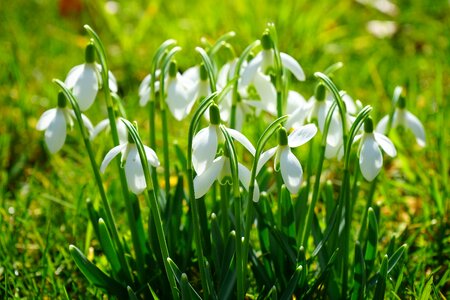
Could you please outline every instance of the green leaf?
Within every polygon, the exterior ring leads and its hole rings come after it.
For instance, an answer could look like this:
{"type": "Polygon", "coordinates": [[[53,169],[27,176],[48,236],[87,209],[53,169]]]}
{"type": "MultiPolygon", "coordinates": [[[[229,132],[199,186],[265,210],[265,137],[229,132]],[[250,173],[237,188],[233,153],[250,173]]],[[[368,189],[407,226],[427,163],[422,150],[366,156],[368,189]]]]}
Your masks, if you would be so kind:
{"type": "Polygon", "coordinates": [[[374,300],[383,300],[384,298],[385,293],[386,289],[386,284],[388,269],[388,257],[389,256],[385,255],[382,262],[380,269],[378,273],[378,277],[377,284],[375,289],[374,300]]]}
{"type": "Polygon", "coordinates": [[[405,252],[406,248],[407,248],[407,244],[405,244],[398,248],[397,250],[389,259],[388,265],[388,269],[387,273],[389,274],[394,268],[400,260],[405,252]]]}
{"type": "Polygon", "coordinates": [[[138,299],[134,292],[130,286],[127,286],[128,298],[130,300],[138,300],[138,299]]]}
{"type": "Polygon", "coordinates": [[[284,293],[282,294],[280,299],[284,300],[288,300],[291,299],[292,295],[299,284],[299,282],[302,276],[303,272],[302,273],[303,268],[301,265],[297,267],[294,273],[288,283],[286,289],[284,293]]]}
{"type": "Polygon", "coordinates": [[[70,253],[75,262],[77,266],[90,283],[98,287],[107,291],[108,293],[113,294],[121,298],[125,298],[127,294],[126,289],[118,282],[112,278],[107,275],[102,271],[95,265],[87,259],[85,255],[76,247],[74,245],[70,245],[69,248],[70,253]]]}
{"type": "Polygon", "coordinates": [[[354,271],[353,292],[352,290],[351,300],[358,300],[363,299],[366,284],[365,267],[365,263],[363,255],[361,246],[359,242],[360,241],[356,241],[355,246],[355,254],[354,271]]]}
{"type": "Polygon", "coordinates": [[[181,288],[182,298],[185,299],[201,299],[201,298],[194,289],[188,281],[187,276],[184,272],[183,274],[178,267],[172,259],[168,258],[167,260],[169,264],[171,270],[177,282],[180,286],[181,288]]]}
{"type": "Polygon", "coordinates": [[[281,214],[280,212],[281,220],[280,219],[281,224],[281,228],[282,232],[293,239],[296,237],[295,228],[294,209],[292,203],[291,196],[284,184],[281,189],[280,206],[281,214]]]}
{"type": "Polygon", "coordinates": [[[121,267],[120,263],[118,259],[118,255],[115,248],[110,235],[106,224],[102,218],[98,219],[99,237],[100,244],[111,266],[114,275],[118,275],[120,273],[121,267]]]}
{"type": "Polygon", "coordinates": [[[376,217],[374,212],[372,208],[369,208],[367,218],[368,216],[368,229],[367,240],[364,258],[367,272],[367,276],[371,273],[376,257],[377,250],[378,232],[378,226],[376,217]]]}

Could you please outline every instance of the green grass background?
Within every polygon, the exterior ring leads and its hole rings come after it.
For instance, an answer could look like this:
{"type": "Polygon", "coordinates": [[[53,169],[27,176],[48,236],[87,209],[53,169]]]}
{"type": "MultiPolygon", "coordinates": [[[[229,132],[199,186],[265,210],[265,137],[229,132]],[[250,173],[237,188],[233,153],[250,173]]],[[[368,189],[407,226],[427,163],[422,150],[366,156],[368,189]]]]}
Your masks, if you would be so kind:
{"type": "MultiPolygon", "coordinates": [[[[347,0],[341,1],[268,1],[231,0],[227,1],[119,1],[119,12],[114,15],[105,12],[103,0],[86,1],[80,13],[64,16],[60,14],[57,1],[39,0],[30,1],[18,0],[0,2],[0,294],[8,298],[31,298],[36,296],[82,298],[99,292],[88,286],[68,254],[68,243],[75,243],[92,254],[101,266],[103,262],[96,243],[86,233],[87,215],[85,207],[85,199],[98,197],[92,178],[89,164],[75,128],[69,135],[62,151],[51,157],[43,144],[43,134],[34,129],[42,112],[56,105],[57,87],[52,82],[53,78],[64,79],[71,67],[83,62],[85,46],[88,40],[82,26],[87,23],[96,30],[106,45],[110,67],[117,77],[130,119],[136,119],[146,129],[145,114],[138,107],[137,87],[150,68],[151,58],[158,45],[168,38],[175,38],[184,49],[176,58],[183,70],[201,61],[194,49],[203,37],[212,42],[221,35],[231,30],[237,33],[232,42],[238,54],[252,41],[259,38],[268,21],[274,21],[278,30],[280,49],[298,59],[305,70],[307,82],[294,85],[306,98],[312,94],[315,82],[313,73],[341,60],[345,67],[337,72],[334,81],[354,98],[374,107],[373,117],[376,121],[390,110],[390,98],[395,86],[402,85],[407,89],[407,106],[425,125],[427,136],[427,147],[423,149],[417,147],[411,134],[393,134],[400,155],[385,168],[391,180],[384,180],[378,189],[376,199],[382,206],[382,228],[389,234],[396,234],[401,241],[409,244],[406,283],[413,297],[418,295],[428,279],[433,274],[435,293],[449,296],[449,243],[448,198],[449,172],[448,157],[450,139],[448,129],[450,82],[450,1],[394,1],[400,10],[396,16],[388,16],[371,7],[347,0]],[[393,20],[399,29],[392,38],[378,39],[367,32],[366,25],[369,20],[393,20]]],[[[100,107],[87,113],[95,124],[105,117],[100,107]]],[[[124,206],[114,202],[113,210],[120,223],[124,221],[124,206]]],[[[184,140],[185,130],[180,126],[173,129],[173,139],[184,140]]],[[[110,145],[98,145],[98,162],[110,145]]]]}

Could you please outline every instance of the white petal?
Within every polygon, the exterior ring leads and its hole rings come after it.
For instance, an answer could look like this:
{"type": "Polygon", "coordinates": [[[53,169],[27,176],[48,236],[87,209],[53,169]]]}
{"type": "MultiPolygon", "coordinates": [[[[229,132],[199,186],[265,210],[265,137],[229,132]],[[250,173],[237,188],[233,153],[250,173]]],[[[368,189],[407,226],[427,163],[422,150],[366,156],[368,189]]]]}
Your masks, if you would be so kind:
{"type": "Polygon", "coordinates": [[[91,121],[89,119],[86,115],[82,114],[81,113],[82,120],[85,127],[88,131],[89,135],[92,136],[94,129],[94,128],[91,121]]]}
{"type": "Polygon", "coordinates": [[[131,191],[136,195],[142,193],[146,187],[146,183],[144,173],[142,166],[140,157],[138,152],[136,146],[131,148],[131,149],[126,159],[125,168],[125,173],[128,186],[131,191]]]}
{"type": "Polygon", "coordinates": [[[84,64],[82,64],[74,67],[70,70],[65,80],[65,84],[69,89],[73,88],[77,81],[81,73],[83,72],[84,64]]]}
{"type": "Polygon", "coordinates": [[[389,120],[389,115],[386,115],[380,120],[375,129],[375,131],[380,133],[385,134],[387,129],[387,125],[389,120]]]}
{"type": "Polygon", "coordinates": [[[101,164],[100,169],[101,173],[104,173],[105,169],[115,156],[116,156],[123,150],[127,147],[127,144],[121,144],[111,149],[106,155],[101,164]]]}
{"type": "Polygon", "coordinates": [[[99,85],[98,82],[97,72],[91,64],[85,64],[82,71],[79,76],[73,88],[73,93],[78,102],[81,111],[85,111],[91,106],[94,101],[97,94],[99,85]]]}
{"type": "Polygon", "coordinates": [[[180,121],[186,117],[187,115],[186,111],[188,103],[186,98],[187,94],[187,90],[175,79],[170,80],[168,85],[166,102],[174,118],[180,121]]]}
{"type": "Polygon", "coordinates": [[[196,82],[200,80],[200,75],[199,66],[194,66],[190,68],[189,68],[183,73],[183,77],[192,81],[192,82],[196,82]]]}
{"type": "Polygon", "coordinates": [[[225,160],[223,156],[221,156],[213,161],[211,165],[202,173],[198,175],[194,178],[194,186],[195,198],[197,199],[201,197],[207,193],[211,186],[218,176],[223,167],[224,162],[225,160]]]}
{"type": "Polygon", "coordinates": [[[232,137],[235,139],[240,143],[253,155],[255,155],[256,150],[255,148],[249,140],[240,132],[236,130],[229,128],[227,128],[227,131],[230,135],[232,137]]]}
{"type": "Polygon", "coordinates": [[[317,115],[318,125],[321,132],[323,132],[325,125],[326,116],[328,112],[328,108],[329,106],[326,101],[321,101],[317,103],[317,115]]]}
{"type": "Polygon", "coordinates": [[[371,181],[378,175],[382,166],[383,160],[381,151],[379,148],[378,144],[374,139],[373,135],[368,134],[363,137],[359,161],[361,172],[363,176],[366,180],[371,181]]]}
{"type": "MultiPolygon", "coordinates": [[[[251,173],[246,167],[239,163],[238,164],[238,169],[239,179],[246,190],[248,191],[250,183],[251,173]]],[[[254,190],[252,199],[255,203],[259,201],[260,192],[259,191],[259,187],[255,179],[254,184],[254,190]]]]}
{"type": "Polygon", "coordinates": [[[348,95],[346,91],[341,91],[339,92],[342,99],[345,104],[346,108],[346,110],[349,114],[353,115],[357,114],[357,108],[353,99],[350,95],[348,95]]]}
{"type": "Polygon", "coordinates": [[[259,72],[257,72],[254,77],[254,85],[261,99],[262,104],[265,106],[265,110],[273,115],[277,115],[277,110],[276,106],[277,96],[276,90],[270,79],[270,76],[266,76],[259,72]]]}
{"type": "Polygon", "coordinates": [[[333,146],[337,146],[343,142],[342,127],[342,123],[340,117],[340,115],[335,111],[330,121],[330,124],[327,136],[327,143],[333,146]]]}
{"type": "Polygon", "coordinates": [[[302,95],[295,91],[292,91],[292,90],[288,92],[287,102],[286,111],[287,115],[296,110],[300,107],[304,106],[306,103],[306,101],[302,95]]]}
{"type": "Polygon", "coordinates": [[[306,119],[312,107],[310,103],[308,103],[304,106],[301,106],[291,113],[286,121],[285,126],[286,129],[297,128],[301,126],[305,123],[305,119],[306,119]]]}
{"type": "Polygon", "coordinates": [[[259,158],[257,165],[257,173],[256,171],[257,175],[261,169],[267,162],[275,153],[278,147],[274,147],[262,153],[259,158]]]}
{"type": "Polygon", "coordinates": [[[280,57],[283,65],[285,67],[292,72],[293,75],[300,81],[304,81],[305,79],[305,75],[303,70],[298,62],[294,58],[289,55],[285,53],[280,53],[280,57]]]}
{"type": "Polygon", "coordinates": [[[105,119],[103,120],[97,124],[94,128],[91,136],[91,140],[95,138],[100,132],[106,129],[109,125],[109,119],[105,119]]]}
{"type": "Polygon", "coordinates": [[[397,154],[396,148],[395,147],[390,139],[380,133],[374,132],[374,137],[376,141],[386,154],[392,157],[395,157],[397,154]]]}
{"type": "Polygon", "coordinates": [[[261,52],[254,57],[246,67],[243,72],[241,76],[241,79],[239,84],[241,87],[246,86],[248,86],[253,79],[256,73],[262,62],[263,56],[261,52]]]}
{"type": "Polygon", "coordinates": [[[160,164],[159,160],[154,150],[149,147],[144,145],[144,149],[147,159],[148,163],[153,166],[156,167],[158,167],[160,164]]]}
{"type": "Polygon", "coordinates": [[[301,127],[294,130],[288,137],[288,143],[289,147],[293,148],[298,147],[304,144],[314,137],[317,133],[317,129],[316,125],[312,124],[308,124],[306,125],[301,127]]]}
{"type": "Polygon", "coordinates": [[[117,93],[118,90],[117,81],[115,77],[111,71],[108,72],[109,84],[109,88],[111,92],[117,93]]]}
{"type": "Polygon", "coordinates": [[[299,161],[291,151],[289,147],[285,147],[281,150],[280,157],[280,164],[281,174],[284,182],[287,188],[291,194],[297,194],[300,188],[303,172],[301,165],[299,161]]]}
{"type": "Polygon", "coordinates": [[[141,83],[139,87],[139,95],[141,95],[141,93],[145,90],[149,88],[151,79],[151,74],[149,74],[145,76],[141,83]]]}
{"type": "Polygon", "coordinates": [[[204,128],[197,133],[193,140],[193,145],[192,160],[193,166],[198,175],[202,173],[209,167],[213,161],[215,157],[218,145],[217,129],[215,125],[211,125],[205,128],[204,128]]]}
{"type": "Polygon", "coordinates": [[[56,115],[53,120],[48,126],[45,132],[45,140],[48,147],[51,153],[55,153],[61,149],[64,144],[66,136],[66,121],[62,109],[57,109],[56,115]]]}
{"type": "Polygon", "coordinates": [[[139,105],[141,106],[145,106],[150,99],[150,91],[151,91],[149,87],[145,87],[142,91],[139,92],[140,99],[139,101],[139,105]]]}
{"type": "Polygon", "coordinates": [[[57,112],[57,108],[53,108],[44,112],[40,118],[36,126],[36,129],[41,131],[47,129],[56,116],[57,112]]]}
{"type": "Polygon", "coordinates": [[[426,145],[425,131],[423,126],[419,119],[411,113],[409,111],[405,111],[405,115],[406,123],[407,127],[411,129],[415,136],[418,144],[423,147],[426,145]]]}
{"type": "Polygon", "coordinates": [[[128,142],[128,130],[125,124],[119,119],[118,118],[116,122],[117,132],[118,130],[119,143],[123,144],[128,142]]]}

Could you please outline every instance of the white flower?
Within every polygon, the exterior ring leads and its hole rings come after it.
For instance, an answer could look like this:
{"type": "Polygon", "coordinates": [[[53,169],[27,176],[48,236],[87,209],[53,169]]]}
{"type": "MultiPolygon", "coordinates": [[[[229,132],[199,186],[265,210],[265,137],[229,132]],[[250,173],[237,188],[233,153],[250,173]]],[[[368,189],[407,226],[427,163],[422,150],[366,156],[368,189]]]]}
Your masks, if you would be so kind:
{"type": "MultiPolygon", "coordinates": [[[[65,97],[61,92],[58,96],[58,107],[45,111],[40,118],[35,128],[40,131],[45,131],[45,141],[47,145],[50,152],[55,153],[61,149],[64,144],[66,137],[67,128],[67,124],[71,127],[73,127],[74,112],[70,110],[66,107],[66,101],[65,97]]],[[[84,125],[88,131],[89,134],[91,134],[93,130],[92,124],[88,118],[83,114],[81,114],[84,125]]]]}
{"type": "Polygon", "coordinates": [[[192,82],[189,89],[188,96],[189,101],[194,103],[199,99],[207,97],[211,94],[211,90],[207,73],[206,69],[203,64],[199,66],[195,66],[188,69],[183,73],[183,77],[187,80],[192,82]]]}
{"type": "MultiPolygon", "coordinates": [[[[150,83],[151,79],[151,74],[148,74],[143,80],[140,85],[138,95],[139,93],[140,100],[139,102],[140,106],[145,106],[150,99],[151,89],[150,83]]],[[[160,85],[160,83],[157,79],[155,82],[155,93],[159,91],[160,85]]],[[[155,73],[156,78],[159,78],[160,74],[160,70],[158,68],[155,73]]]]}
{"type": "MultiPolygon", "coordinates": [[[[216,179],[222,184],[230,180],[231,176],[231,172],[230,161],[229,157],[225,156],[220,156],[213,161],[204,172],[198,175],[194,179],[194,189],[196,200],[206,194],[216,179]]],[[[247,191],[248,191],[251,175],[250,171],[246,167],[239,163],[238,164],[238,172],[239,180],[247,191]]],[[[258,184],[255,179],[254,192],[252,200],[255,202],[258,202],[260,193],[258,184]]]]}
{"type": "Polygon", "coordinates": [[[299,147],[307,142],[314,137],[317,132],[317,127],[313,124],[309,124],[296,129],[288,136],[287,136],[285,128],[281,128],[279,131],[279,145],[264,152],[261,155],[257,165],[257,174],[264,164],[275,154],[275,169],[276,171],[280,170],[284,182],[290,193],[297,194],[301,186],[303,171],[299,161],[292,152],[291,148],[299,147]]]}
{"type": "MultiPolygon", "coordinates": [[[[116,120],[116,125],[118,133],[119,141],[120,144],[126,143],[128,140],[128,134],[126,126],[118,117],[116,120]]],[[[110,128],[110,124],[109,119],[105,119],[101,121],[94,127],[91,137],[91,141],[92,140],[97,137],[98,134],[102,131],[110,128]]]]}
{"type": "MultiPolygon", "coordinates": [[[[93,103],[99,89],[102,85],[101,76],[101,65],[94,63],[85,63],[74,67],[70,70],[66,78],[65,83],[68,88],[71,89],[74,95],[77,100],[81,111],[87,110],[93,103]]],[[[118,89],[116,80],[113,74],[109,70],[109,87],[112,92],[116,93],[118,89]]]]}
{"type": "MultiPolygon", "coordinates": [[[[204,128],[197,133],[193,139],[192,152],[192,161],[194,169],[198,175],[199,174],[203,173],[213,162],[215,158],[218,147],[219,141],[223,141],[224,139],[223,135],[219,127],[219,124],[213,124],[213,121],[209,126],[204,128]]],[[[232,137],[241,143],[250,153],[254,155],[256,150],[249,140],[241,133],[238,131],[227,127],[227,131],[230,135],[232,137]]]]}
{"type": "Polygon", "coordinates": [[[380,147],[386,152],[386,154],[392,157],[395,157],[397,153],[395,148],[389,138],[384,135],[377,132],[373,132],[373,126],[372,121],[370,118],[365,121],[364,129],[364,133],[355,137],[354,142],[355,142],[361,139],[361,142],[359,154],[359,163],[362,175],[366,180],[371,181],[378,175],[380,171],[383,164],[383,159],[380,147]]]}
{"type": "MultiPolygon", "coordinates": [[[[106,167],[111,162],[114,157],[121,153],[122,155],[121,159],[122,163],[125,161],[125,172],[127,184],[129,188],[133,193],[137,195],[143,192],[147,187],[145,179],[144,172],[138,150],[136,144],[128,142],[126,142],[115,147],[110,150],[106,155],[101,165],[100,170],[103,174],[106,167]]],[[[158,167],[160,163],[156,154],[152,149],[144,145],[144,150],[147,158],[148,164],[153,166],[158,167]]]]}
{"type": "MultiPolygon", "coordinates": [[[[405,108],[397,107],[394,113],[392,123],[392,127],[394,128],[398,127],[409,128],[416,137],[416,142],[423,148],[426,144],[425,131],[423,126],[419,119],[407,110],[405,108]]],[[[389,119],[389,115],[387,115],[381,119],[376,127],[375,131],[382,133],[386,133],[387,126],[389,119]]]]}

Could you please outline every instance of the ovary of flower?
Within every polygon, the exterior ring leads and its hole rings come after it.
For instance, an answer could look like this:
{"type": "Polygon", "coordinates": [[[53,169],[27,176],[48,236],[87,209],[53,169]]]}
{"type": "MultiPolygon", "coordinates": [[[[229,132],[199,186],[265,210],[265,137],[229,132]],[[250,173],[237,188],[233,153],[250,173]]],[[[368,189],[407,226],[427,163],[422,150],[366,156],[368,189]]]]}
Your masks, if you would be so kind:
{"type": "MultiPolygon", "coordinates": [[[[416,137],[416,141],[420,147],[424,147],[426,144],[425,131],[423,126],[419,119],[407,110],[405,108],[401,108],[397,107],[395,111],[393,116],[392,127],[400,127],[409,128],[416,137]]],[[[385,115],[379,122],[375,130],[381,133],[386,133],[387,126],[389,119],[389,115],[385,115]]]]}
{"type": "MultiPolygon", "coordinates": [[[[36,126],[36,130],[45,131],[45,141],[50,152],[55,153],[61,149],[64,144],[66,138],[67,124],[71,127],[73,126],[73,118],[74,116],[72,111],[65,107],[64,108],[58,107],[45,111],[40,118],[36,126]]],[[[81,114],[84,125],[87,129],[90,134],[93,130],[92,124],[88,118],[83,114],[81,114]]]]}
{"type": "Polygon", "coordinates": [[[384,150],[386,154],[392,157],[395,157],[397,153],[395,148],[391,141],[385,136],[379,133],[375,132],[365,132],[361,135],[357,135],[354,140],[354,143],[361,138],[361,144],[359,154],[359,163],[362,175],[366,180],[371,181],[378,175],[380,171],[383,164],[383,159],[380,147],[384,150]]]}
{"type": "MultiPolygon", "coordinates": [[[[116,127],[118,132],[119,142],[121,144],[126,143],[128,140],[128,132],[125,124],[118,118],[116,120],[116,127]]],[[[91,137],[91,140],[95,139],[100,132],[104,130],[109,129],[110,125],[110,123],[109,119],[105,119],[101,121],[94,127],[91,137]]]]}
{"type": "Polygon", "coordinates": [[[274,147],[261,154],[260,158],[257,165],[257,174],[262,167],[271,157],[275,155],[275,161],[274,163],[276,171],[280,171],[285,184],[290,193],[297,194],[301,186],[303,171],[299,161],[292,152],[291,148],[299,147],[313,138],[317,132],[317,127],[313,124],[309,124],[294,130],[287,138],[287,144],[274,147]]]}
{"type": "MultiPolygon", "coordinates": [[[[219,142],[224,140],[223,135],[218,125],[210,124],[209,126],[204,128],[197,133],[193,139],[192,150],[192,161],[194,169],[197,174],[202,174],[213,162],[216,155],[217,150],[219,142]]],[[[227,128],[227,132],[229,133],[231,137],[235,139],[243,145],[250,153],[254,155],[256,150],[249,140],[241,133],[238,131],[233,129],[227,128]]]]}
{"type": "MultiPolygon", "coordinates": [[[[81,111],[87,110],[93,103],[100,87],[102,86],[101,71],[101,65],[93,62],[94,63],[86,63],[73,67],[68,74],[65,81],[65,85],[70,89],[72,89],[74,95],[77,100],[81,111]]],[[[109,87],[112,92],[116,93],[118,89],[116,80],[113,74],[109,71],[108,75],[109,81],[109,87]]]]}
{"type": "MultiPolygon", "coordinates": [[[[214,160],[204,172],[198,175],[194,179],[194,189],[196,200],[206,194],[216,179],[221,183],[227,180],[231,177],[230,159],[225,156],[220,156],[214,160]]],[[[246,190],[248,190],[250,181],[251,175],[250,171],[244,166],[238,162],[238,174],[239,180],[242,184],[246,190]]],[[[255,202],[258,202],[260,193],[258,184],[255,179],[254,186],[254,192],[252,200],[255,202]]]]}
{"type": "MultiPolygon", "coordinates": [[[[144,171],[142,165],[138,150],[136,144],[127,142],[128,143],[121,144],[111,149],[106,155],[101,165],[100,170],[103,174],[108,164],[112,161],[112,159],[120,153],[123,153],[121,158],[122,164],[125,160],[125,172],[127,184],[129,188],[133,193],[137,195],[141,193],[146,189],[147,185],[145,179],[144,171]]],[[[147,158],[148,164],[157,167],[161,164],[160,163],[156,154],[152,149],[144,145],[144,150],[147,158]]]]}

